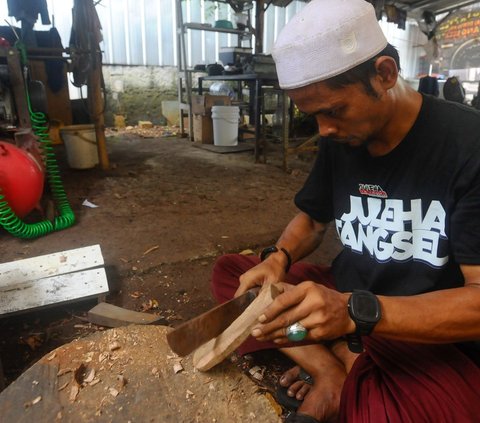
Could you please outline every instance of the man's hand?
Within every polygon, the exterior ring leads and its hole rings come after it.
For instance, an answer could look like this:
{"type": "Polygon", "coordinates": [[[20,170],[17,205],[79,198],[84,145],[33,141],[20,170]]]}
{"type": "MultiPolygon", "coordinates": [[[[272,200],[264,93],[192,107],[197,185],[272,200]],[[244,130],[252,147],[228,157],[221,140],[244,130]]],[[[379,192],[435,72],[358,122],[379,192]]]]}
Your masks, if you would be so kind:
{"type": "Polygon", "coordinates": [[[300,322],[308,331],[306,339],[315,341],[335,339],[347,333],[355,332],[355,325],[349,316],[347,306],[350,293],[342,293],[307,280],[278,296],[259,318],[260,324],[253,328],[252,335],[261,341],[272,340],[280,344],[289,342],[286,336],[286,328],[293,323],[300,322]]]}
{"type": "Polygon", "coordinates": [[[285,274],[284,270],[285,268],[284,260],[285,258],[283,254],[277,252],[268,256],[265,260],[243,274],[239,277],[240,285],[235,294],[235,297],[241,295],[251,288],[257,286],[261,286],[265,283],[276,283],[280,281],[284,278],[285,274]]]}

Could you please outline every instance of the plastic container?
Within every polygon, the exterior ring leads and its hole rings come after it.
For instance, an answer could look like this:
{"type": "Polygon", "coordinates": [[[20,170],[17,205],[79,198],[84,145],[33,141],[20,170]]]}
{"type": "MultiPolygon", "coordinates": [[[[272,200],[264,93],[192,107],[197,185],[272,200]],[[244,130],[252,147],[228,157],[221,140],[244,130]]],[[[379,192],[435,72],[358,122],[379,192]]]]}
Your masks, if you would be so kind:
{"type": "Polygon", "coordinates": [[[99,163],[96,139],[95,129],[93,124],[86,124],[84,125],[74,125],[62,127],[60,131],[66,149],[67,157],[67,161],[69,166],[74,169],[87,169],[92,168],[99,163]]]}
{"type": "Polygon", "coordinates": [[[238,138],[239,116],[240,109],[236,106],[212,106],[213,136],[214,134],[214,145],[219,146],[234,146],[238,145],[238,138]]]}
{"type": "Polygon", "coordinates": [[[44,185],[44,176],[42,168],[33,155],[24,150],[19,148],[9,142],[0,141],[0,193],[4,196],[10,207],[18,217],[22,218],[32,211],[41,199],[44,185]]]}

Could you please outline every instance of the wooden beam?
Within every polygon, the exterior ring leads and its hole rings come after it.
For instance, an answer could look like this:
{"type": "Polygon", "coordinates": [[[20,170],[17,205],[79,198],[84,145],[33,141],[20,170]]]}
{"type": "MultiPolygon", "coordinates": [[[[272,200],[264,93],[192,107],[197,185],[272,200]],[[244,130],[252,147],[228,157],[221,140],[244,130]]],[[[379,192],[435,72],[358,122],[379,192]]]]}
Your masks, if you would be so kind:
{"type": "Polygon", "coordinates": [[[89,72],[87,81],[88,91],[89,108],[91,117],[95,126],[98,156],[100,165],[103,170],[109,169],[110,167],[108,155],[106,147],[104,113],[104,108],[105,100],[102,91],[101,80],[102,82],[102,65],[101,52],[98,51],[94,54],[96,58],[93,62],[92,70],[89,72]]]}

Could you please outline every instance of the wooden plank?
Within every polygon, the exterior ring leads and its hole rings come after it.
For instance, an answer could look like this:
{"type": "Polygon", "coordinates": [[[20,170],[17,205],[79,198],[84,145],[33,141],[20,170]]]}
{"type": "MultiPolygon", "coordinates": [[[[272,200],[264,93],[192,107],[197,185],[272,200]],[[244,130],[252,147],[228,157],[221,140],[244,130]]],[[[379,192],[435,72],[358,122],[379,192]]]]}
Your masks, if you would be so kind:
{"type": "Polygon", "coordinates": [[[2,264],[0,264],[0,290],[7,288],[13,284],[18,284],[26,282],[87,269],[103,266],[104,261],[99,244],[76,249],[14,261],[2,264]]]}
{"type": "Polygon", "coordinates": [[[6,287],[0,287],[0,315],[8,314],[54,304],[59,304],[92,297],[108,292],[108,284],[104,268],[99,268],[30,281],[26,281],[21,283],[11,284],[6,287]]]}
{"type": "Polygon", "coordinates": [[[206,371],[210,369],[221,362],[244,342],[248,337],[252,329],[258,322],[258,318],[263,312],[267,306],[271,304],[273,300],[280,292],[278,286],[272,284],[264,285],[257,297],[237,319],[221,334],[203,345],[196,350],[193,357],[193,363],[196,368],[201,371],[206,371]]]}
{"type": "Polygon", "coordinates": [[[154,315],[130,310],[107,303],[101,303],[92,308],[88,313],[88,320],[92,323],[103,326],[112,327],[118,327],[133,324],[152,324],[164,319],[154,315]]]}

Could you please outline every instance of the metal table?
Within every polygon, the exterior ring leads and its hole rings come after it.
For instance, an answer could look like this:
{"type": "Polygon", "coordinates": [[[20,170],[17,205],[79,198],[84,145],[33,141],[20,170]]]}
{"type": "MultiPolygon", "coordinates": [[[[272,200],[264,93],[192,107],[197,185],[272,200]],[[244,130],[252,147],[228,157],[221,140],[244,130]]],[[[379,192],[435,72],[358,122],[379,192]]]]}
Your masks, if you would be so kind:
{"type": "Polygon", "coordinates": [[[284,148],[288,148],[288,136],[287,107],[284,106],[287,104],[287,97],[284,91],[279,89],[277,76],[273,74],[238,74],[234,75],[203,76],[198,78],[198,86],[199,94],[203,95],[203,81],[231,81],[238,82],[240,86],[240,94],[241,92],[241,83],[246,82],[249,86],[250,91],[249,106],[249,113],[251,121],[253,121],[255,128],[255,161],[260,163],[260,151],[263,151],[263,162],[265,162],[265,139],[262,135],[262,126],[263,90],[267,87],[271,87],[281,91],[283,99],[282,134],[282,139],[284,148]]]}

